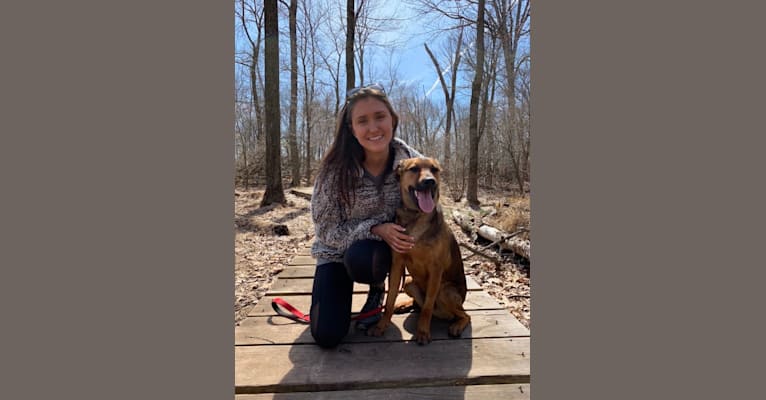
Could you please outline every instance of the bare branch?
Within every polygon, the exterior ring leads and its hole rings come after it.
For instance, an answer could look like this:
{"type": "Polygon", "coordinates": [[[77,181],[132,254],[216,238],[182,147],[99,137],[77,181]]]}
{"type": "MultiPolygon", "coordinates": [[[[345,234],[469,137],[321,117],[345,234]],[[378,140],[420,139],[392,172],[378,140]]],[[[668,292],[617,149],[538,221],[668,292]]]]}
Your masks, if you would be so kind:
{"type": "MultiPolygon", "coordinates": [[[[473,253],[477,255],[479,255],[488,259],[493,262],[496,266],[500,266],[501,262],[498,258],[485,253],[480,250],[476,249],[465,243],[461,242],[460,241],[459,245],[467,249],[473,253]]],[[[467,259],[466,257],[464,260],[467,259]]]]}

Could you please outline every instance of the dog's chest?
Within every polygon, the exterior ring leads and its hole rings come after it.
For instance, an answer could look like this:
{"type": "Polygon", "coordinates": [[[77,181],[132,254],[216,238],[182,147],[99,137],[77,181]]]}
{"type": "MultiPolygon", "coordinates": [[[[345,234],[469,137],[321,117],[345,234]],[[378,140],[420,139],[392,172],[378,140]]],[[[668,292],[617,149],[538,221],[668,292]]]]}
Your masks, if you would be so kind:
{"type": "Polygon", "coordinates": [[[425,224],[411,224],[410,226],[406,226],[407,232],[410,235],[414,237],[416,241],[416,245],[420,245],[428,247],[428,243],[424,243],[423,239],[424,235],[429,229],[431,225],[425,224]]]}
{"type": "Polygon", "coordinates": [[[448,233],[442,219],[441,211],[438,207],[434,215],[414,214],[401,209],[397,211],[397,223],[405,227],[407,233],[415,238],[415,246],[408,253],[400,255],[414,281],[422,288],[431,274],[441,275],[446,268],[451,264],[451,254],[448,246],[450,242],[448,238],[448,233]]]}
{"type": "Polygon", "coordinates": [[[402,255],[407,269],[415,282],[420,286],[424,286],[430,275],[435,273],[441,275],[444,271],[451,263],[451,255],[448,250],[444,245],[445,241],[437,238],[422,239],[413,231],[412,235],[416,237],[416,242],[415,246],[409,253],[402,255]]]}
{"type": "Polygon", "coordinates": [[[419,286],[424,289],[430,272],[433,270],[430,267],[429,269],[430,263],[424,261],[423,257],[418,257],[417,254],[408,254],[405,258],[405,263],[407,270],[415,283],[419,286]]]}

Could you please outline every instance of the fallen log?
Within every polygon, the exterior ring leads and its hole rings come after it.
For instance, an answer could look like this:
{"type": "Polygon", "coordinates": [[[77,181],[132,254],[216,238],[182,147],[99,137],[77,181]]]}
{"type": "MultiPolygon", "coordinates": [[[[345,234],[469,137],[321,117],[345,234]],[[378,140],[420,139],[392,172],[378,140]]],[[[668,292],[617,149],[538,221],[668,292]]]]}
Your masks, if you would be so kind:
{"type": "Polygon", "coordinates": [[[512,251],[528,259],[531,259],[530,254],[530,241],[511,236],[495,228],[488,225],[481,225],[477,230],[478,235],[493,242],[497,241],[500,248],[512,251]]]}
{"type": "Polygon", "coordinates": [[[311,188],[305,189],[306,188],[301,189],[303,190],[294,188],[289,191],[294,195],[304,198],[304,199],[311,200],[312,197],[311,188]]]}
{"type": "Polygon", "coordinates": [[[478,223],[471,217],[453,210],[452,214],[453,219],[463,230],[470,234],[475,239],[476,235],[480,236],[485,239],[497,244],[500,248],[511,251],[531,261],[531,248],[530,241],[515,237],[519,232],[508,234],[503,232],[496,228],[485,224],[480,221],[478,223]]]}
{"type": "MultiPolygon", "coordinates": [[[[471,246],[461,242],[459,245],[467,249],[473,253],[473,254],[482,256],[488,259],[493,262],[498,267],[501,263],[500,259],[491,255],[485,253],[472,247],[471,246]]],[[[471,255],[468,256],[463,258],[463,261],[467,260],[471,255]]]]}
{"type": "Polygon", "coordinates": [[[471,237],[472,240],[475,240],[477,235],[477,228],[473,218],[467,215],[458,212],[453,210],[452,213],[453,220],[462,228],[464,232],[468,233],[471,237]]]}

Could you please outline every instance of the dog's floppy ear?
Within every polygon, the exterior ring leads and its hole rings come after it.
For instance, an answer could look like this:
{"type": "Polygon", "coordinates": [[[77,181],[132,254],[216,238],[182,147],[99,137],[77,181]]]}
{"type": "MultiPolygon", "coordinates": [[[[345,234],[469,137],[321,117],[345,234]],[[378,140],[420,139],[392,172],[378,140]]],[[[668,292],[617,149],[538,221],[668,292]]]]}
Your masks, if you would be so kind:
{"type": "Polygon", "coordinates": [[[403,170],[404,160],[400,160],[396,167],[395,168],[395,178],[398,182],[400,180],[401,174],[403,170]]]}
{"type": "Polygon", "coordinates": [[[439,173],[442,169],[440,164],[437,159],[433,158],[431,158],[433,165],[436,169],[439,173]]]}

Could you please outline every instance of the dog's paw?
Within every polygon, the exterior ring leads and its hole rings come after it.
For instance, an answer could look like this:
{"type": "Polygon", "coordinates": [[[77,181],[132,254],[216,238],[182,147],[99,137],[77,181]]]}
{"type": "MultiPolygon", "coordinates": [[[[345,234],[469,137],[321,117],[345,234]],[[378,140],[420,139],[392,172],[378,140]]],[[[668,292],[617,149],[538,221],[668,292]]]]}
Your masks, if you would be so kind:
{"type": "Polygon", "coordinates": [[[418,331],[416,335],[416,342],[420,345],[424,345],[428,344],[432,341],[431,337],[430,332],[426,331],[418,331]]]}
{"type": "Polygon", "coordinates": [[[452,324],[451,324],[448,329],[448,335],[454,338],[460,337],[465,327],[465,325],[460,323],[461,322],[457,322],[452,324]]]}
{"type": "Polygon", "coordinates": [[[369,328],[368,328],[366,332],[367,336],[373,336],[378,337],[383,336],[386,326],[385,324],[381,326],[381,324],[376,324],[376,325],[369,328]]]}

